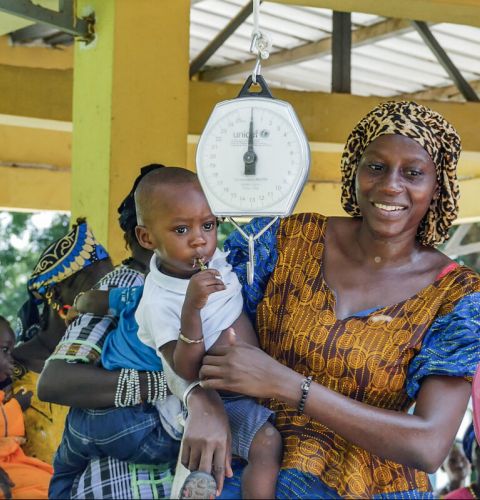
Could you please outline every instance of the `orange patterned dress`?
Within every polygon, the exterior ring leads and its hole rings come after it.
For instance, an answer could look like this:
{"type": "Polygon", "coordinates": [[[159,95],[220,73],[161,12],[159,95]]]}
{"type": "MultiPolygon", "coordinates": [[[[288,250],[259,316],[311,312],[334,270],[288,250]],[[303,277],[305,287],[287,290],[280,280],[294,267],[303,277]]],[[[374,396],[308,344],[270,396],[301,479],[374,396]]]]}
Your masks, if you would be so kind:
{"type": "MultiPolygon", "coordinates": [[[[247,312],[257,315],[257,328],[262,348],[280,362],[336,392],[376,407],[405,412],[412,406],[423,378],[429,375],[444,375],[465,377],[470,380],[480,359],[480,277],[469,268],[457,266],[409,299],[393,305],[359,313],[341,320],[335,316],[335,297],[323,278],[323,254],[325,238],[326,218],[317,214],[300,214],[284,219],[256,243],[256,282],[251,286],[244,284],[247,312]]],[[[352,444],[319,422],[305,415],[298,416],[296,410],[279,401],[270,401],[269,407],[276,412],[276,425],[283,437],[284,453],[277,494],[277,498],[407,498],[432,497],[427,473],[376,456],[352,444]]],[[[245,261],[245,244],[237,234],[232,236],[226,246],[231,252],[230,261],[242,280],[245,261]]],[[[258,219],[246,231],[256,233],[266,222],[258,219]]],[[[230,498],[227,483],[225,498],[230,498]]]]}

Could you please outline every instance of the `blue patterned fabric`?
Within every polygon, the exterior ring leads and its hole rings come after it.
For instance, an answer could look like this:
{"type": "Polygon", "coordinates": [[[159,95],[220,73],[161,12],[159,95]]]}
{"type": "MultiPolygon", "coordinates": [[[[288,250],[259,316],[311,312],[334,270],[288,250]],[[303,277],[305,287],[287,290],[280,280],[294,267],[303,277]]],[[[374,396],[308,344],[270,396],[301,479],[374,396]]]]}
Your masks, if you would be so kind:
{"type": "MultiPolygon", "coordinates": [[[[273,271],[278,258],[277,243],[277,233],[281,220],[277,220],[259,239],[255,241],[255,272],[253,285],[248,285],[246,277],[246,270],[248,258],[248,241],[237,231],[232,232],[226,240],[224,246],[225,250],[230,252],[227,258],[242,285],[242,289],[244,300],[244,310],[248,315],[253,324],[255,324],[257,304],[262,300],[270,275],[273,271]]],[[[257,218],[242,227],[246,234],[257,234],[270,222],[271,218],[257,218]]]]}
{"type": "Polygon", "coordinates": [[[165,464],[175,462],[180,448],[180,442],[172,438],[163,428],[156,408],[146,404],[125,408],[89,409],[71,408],[66,421],[63,437],[54,459],[54,473],[49,488],[49,499],[69,498],[76,479],[87,467],[94,457],[107,457],[138,464],[165,464]]]}
{"type": "Polygon", "coordinates": [[[28,290],[37,292],[41,295],[44,295],[48,287],[52,285],[63,281],[82,269],[86,268],[96,262],[109,258],[108,254],[104,247],[96,240],[86,222],[79,219],[68,234],[50,245],[41,255],[27,284],[28,290]]]}
{"type": "Polygon", "coordinates": [[[423,378],[430,375],[465,377],[473,377],[480,358],[480,293],[476,292],[466,296],[459,301],[450,313],[435,319],[424,338],[420,352],[413,358],[409,366],[407,382],[407,393],[412,399],[416,398],[423,378]]]}
{"type": "Polygon", "coordinates": [[[112,315],[118,317],[118,321],[117,328],[112,331],[106,338],[101,355],[102,366],[109,370],[114,370],[124,368],[135,369],[141,371],[160,371],[163,369],[161,361],[155,350],[141,342],[137,335],[138,329],[138,325],[135,319],[135,312],[143,293],[143,287],[117,288],[109,290],[109,305],[112,315]]]}
{"type": "MultiPolygon", "coordinates": [[[[275,498],[281,500],[302,500],[339,499],[341,498],[336,491],[326,485],[315,476],[311,474],[302,472],[295,469],[282,469],[279,473],[275,498]]],[[[241,493],[241,477],[245,464],[237,460],[233,465],[234,477],[225,479],[224,488],[221,495],[217,498],[223,500],[232,500],[242,498],[241,493]]],[[[385,499],[385,500],[428,499],[433,499],[433,492],[421,492],[417,490],[406,491],[375,495],[372,498],[376,500],[385,499]]]]}

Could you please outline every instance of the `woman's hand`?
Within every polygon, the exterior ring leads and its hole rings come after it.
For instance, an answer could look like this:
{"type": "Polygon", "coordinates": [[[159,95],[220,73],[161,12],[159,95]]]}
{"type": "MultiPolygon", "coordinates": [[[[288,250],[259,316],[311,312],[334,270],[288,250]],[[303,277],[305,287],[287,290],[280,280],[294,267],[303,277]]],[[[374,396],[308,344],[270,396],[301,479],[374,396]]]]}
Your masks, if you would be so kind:
{"type": "Polygon", "coordinates": [[[254,397],[271,398],[278,396],[274,383],[279,381],[281,375],[287,375],[290,369],[282,365],[259,348],[238,340],[232,328],[226,332],[229,336],[228,345],[216,346],[214,354],[208,354],[203,359],[203,364],[199,374],[202,381],[201,385],[206,389],[213,389],[239,393],[254,397]]]}
{"type": "Polygon", "coordinates": [[[188,414],[183,437],[181,462],[188,469],[192,471],[198,470],[214,475],[217,485],[217,497],[222,492],[225,475],[230,478],[233,474],[231,467],[231,438],[229,422],[225,412],[222,400],[215,391],[207,391],[197,386],[188,397],[188,414]]]}

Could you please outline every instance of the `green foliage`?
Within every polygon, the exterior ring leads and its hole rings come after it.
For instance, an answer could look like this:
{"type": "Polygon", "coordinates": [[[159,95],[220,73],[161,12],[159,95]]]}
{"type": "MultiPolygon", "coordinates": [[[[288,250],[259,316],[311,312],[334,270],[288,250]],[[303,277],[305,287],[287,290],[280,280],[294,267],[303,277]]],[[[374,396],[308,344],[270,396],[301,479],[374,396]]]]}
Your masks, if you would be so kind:
{"type": "Polygon", "coordinates": [[[224,242],[228,235],[235,229],[233,225],[229,222],[227,221],[223,221],[225,222],[221,222],[218,226],[218,239],[217,244],[218,248],[223,249],[224,242]]]}
{"type": "Polygon", "coordinates": [[[0,314],[12,322],[16,316],[17,311],[27,298],[26,283],[41,253],[49,244],[63,236],[68,230],[69,216],[64,214],[56,214],[53,218],[50,227],[46,229],[40,229],[32,221],[33,213],[0,211],[0,276],[2,276],[2,287],[0,287],[0,314]]]}

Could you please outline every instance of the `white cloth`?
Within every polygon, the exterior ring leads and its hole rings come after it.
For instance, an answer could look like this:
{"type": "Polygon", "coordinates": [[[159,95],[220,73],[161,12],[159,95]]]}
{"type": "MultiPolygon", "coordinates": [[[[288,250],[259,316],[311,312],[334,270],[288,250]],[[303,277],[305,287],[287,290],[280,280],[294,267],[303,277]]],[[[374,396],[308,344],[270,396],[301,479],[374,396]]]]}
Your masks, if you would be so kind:
{"type": "MultiPolygon", "coordinates": [[[[138,335],[141,341],[155,349],[158,354],[162,346],[171,341],[177,341],[180,328],[180,316],[189,280],[172,277],[159,272],[157,256],[153,255],[150,264],[150,272],[146,279],[143,294],[135,314],[135,318],[139,326],[138,335]]],[[[206,305],[200,312],[206,352],[215,343],[222,331],[232,325],[242,312],[243,304],[240,282],[225,258],[228,254],[217,249],[208,265],[209,269],[215,269],[219,271],[221,279],[226,286],[225,290],[212,293],[209,297],[206,305]]]]}

